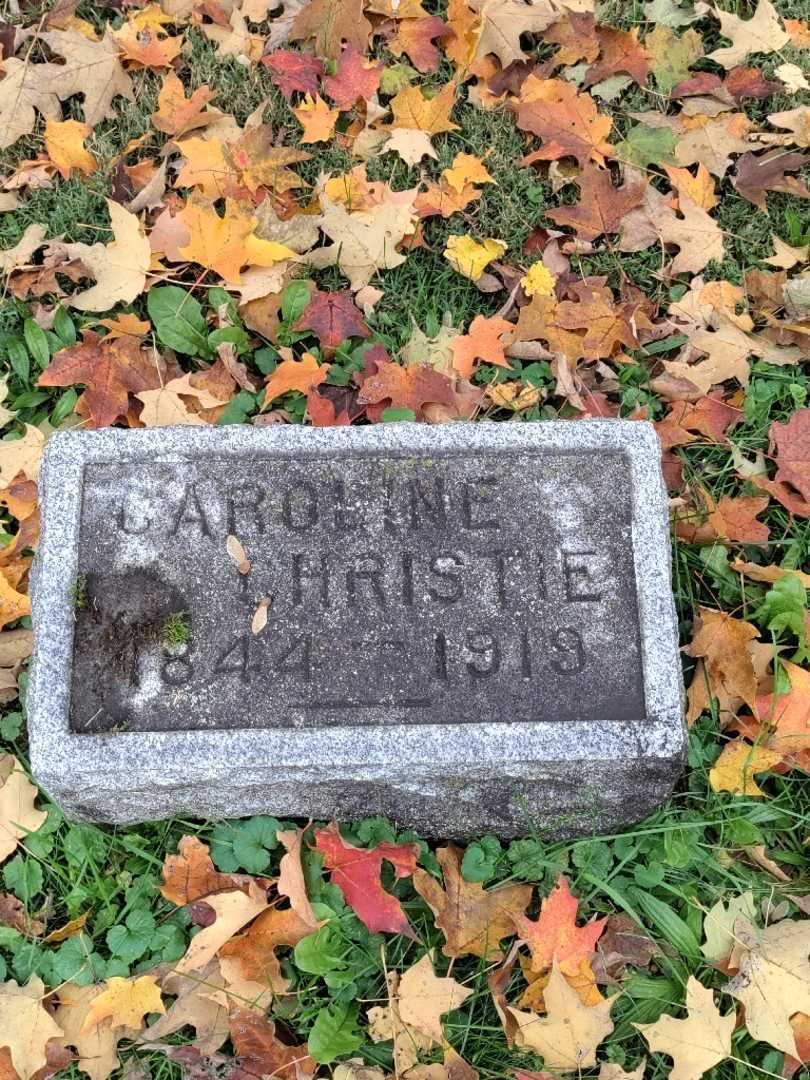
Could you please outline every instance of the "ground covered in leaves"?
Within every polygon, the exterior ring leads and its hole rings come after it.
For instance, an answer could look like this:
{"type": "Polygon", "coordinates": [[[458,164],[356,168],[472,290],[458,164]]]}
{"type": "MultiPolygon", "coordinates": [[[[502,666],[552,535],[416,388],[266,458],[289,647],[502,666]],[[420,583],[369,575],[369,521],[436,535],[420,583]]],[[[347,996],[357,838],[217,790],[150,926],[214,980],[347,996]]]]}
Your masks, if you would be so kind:
{"type": "Polygon", "coordinates": [[[101,4],[10,0],[0,27],[0,701],[0,1078],[39,1080],[54,1074],[244,1080],[250,1077],[433,1080],[571,1075],[642,1080],[799,1076],[810,1055],[810,906],[806,839],[810,797],[810,406],[810,105],[810,30],[802,0],[706,3],[537,0],[172,0],[101,4]],[[536,831],[512,843],[428,844],[382,820],[311,826],[264,817],[219,824],[172,821],[116,830],[69,824],[26,776],[25,691],[31,640],[28,576],[38,536],[37,483],[42,448],[54,428],[161,425],[576,420],[592,416],[654,421],[664,447],[691,739],[687,774],[667,806],[628,833],[556,844],[536,831]]]}

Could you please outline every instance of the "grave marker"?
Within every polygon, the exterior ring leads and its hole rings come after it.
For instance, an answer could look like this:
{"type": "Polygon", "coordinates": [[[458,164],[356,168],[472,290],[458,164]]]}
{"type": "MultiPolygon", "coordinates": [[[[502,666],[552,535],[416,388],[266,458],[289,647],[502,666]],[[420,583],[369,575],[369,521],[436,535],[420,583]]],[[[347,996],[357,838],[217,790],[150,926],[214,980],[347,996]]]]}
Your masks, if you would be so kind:
{"type": "Polygon", "coordinates": [[[515,834],[543,825],[560,834],[609,829],[642,816],[665,797],[681,769],[684,741],[675,615],[669,580],[669,536],[657,438],[645,422],[394,424],[362,428],[184,428],[56,434],[48,445],[42,483],[43,533],[33,592],[36,649],[29,704],[32,762],[37,777],[72,817],[126,823],[176,814],[219,817],[255,813],[349,819],[381,812],[432,835],[515,834]]]}

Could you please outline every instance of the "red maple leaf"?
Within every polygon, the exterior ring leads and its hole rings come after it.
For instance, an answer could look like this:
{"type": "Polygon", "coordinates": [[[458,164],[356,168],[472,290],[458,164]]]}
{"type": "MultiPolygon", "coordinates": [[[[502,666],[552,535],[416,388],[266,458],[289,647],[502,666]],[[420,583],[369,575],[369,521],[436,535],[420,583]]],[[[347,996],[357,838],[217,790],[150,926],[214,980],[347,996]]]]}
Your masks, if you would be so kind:
{"type": "Polygon", "coordinates": [[[336,823],[332,822],[327,827],[314,831],[316,850],[324,856],[326,868],[330,870],[332,882],[340,887],[347,902],[367,928],[373,932],[400,933],[413,939],[417,939],[398,900],[384,889],[381,882],[382,860],[392,863],[397,880],[409,876],[415,871],[420,848],[416,843],[396,845],[386,841],[372,849],[362,849],[348,843],[341,837],[336,823]]]}
{"type": "Polygon", "coordinates": [[[379,87],[384,65],[380,63],[367,66],[367,59],[354,45],[348,44],[344,48],[340,58],[336,75],[327,77],[324,81],[324,89],[327,95],[333,99],[341,110],[348,110],[359,100],[367,100],[376,92],[379,87]]]}
{"type": "Polygon", "coordinates": [[[294,326],[294,330],[311,330],[317,335],[322,346],[326,349],[334,349],[349,337],[368,337],[370,332],[349,290],[334,292],[315,290],[309,303],[294,326]]]}
{"type": "Polygon", "coordinates": [[[595,951],[597,941],[605,928],[606,918],[593,921],[583,926],[576,926],[578,900],[571,894],[566,877],[561,873],[555,887],[549,896],[542,901],[540,916],[536,921],[521,915],[512,916],[519,935],[529,945],[532,955],[532,970],[538,972],[550,969],[555,959],[564,971],[570,962],[574,970],[581,960],[595,951]]]}
{"type": "Polygon", "coordinates": [[[324,71],[323,64],[321,60],[309,54],[296,51],[280,49],[262,58],[262,62],[271,73],[271,80],[289,101],[295,91],[315,96],[318,91],[320,78],[324,71]]]}

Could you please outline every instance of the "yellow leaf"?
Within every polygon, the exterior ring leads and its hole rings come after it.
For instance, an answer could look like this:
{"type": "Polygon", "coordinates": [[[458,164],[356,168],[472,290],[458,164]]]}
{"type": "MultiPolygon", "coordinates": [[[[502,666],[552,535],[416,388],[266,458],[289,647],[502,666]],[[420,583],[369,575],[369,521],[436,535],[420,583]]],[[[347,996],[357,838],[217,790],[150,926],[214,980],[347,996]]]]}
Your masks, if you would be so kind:
{"type": "Polygon", "coordinates": [[[326,142],[333,137],[335,125],[339,115],[339,109],[330,109],[328,105],[318,94],[313,98],[310,94],[306,94],[303,103],[292,110],[304,129],[303,133],[299,140],[300,143],[307,143],[326,142]]]}
{"type": "Polygon", "coordinates": [[[13,979],[0,985],[0,1045],[10,1048],[11,1063],[20,1080],[28,1080],[47,1065],[46,1046],[49,1039],[61,1037],[63,1032],[41,1003],[46,993],[42,980],[34,974],[26,986],[19,986],[13,979]]]}
{"type": "Polygon", "coordinates": [[[96,286],[70,297],[70,305],[82,311],[105,311],[120,303],[130,303],[143,291],[151,259],[150,241],[144,235],[138,217],[113,200],[107,199],[114,240],[106,245],[77,243],[65,244],[67,257],[80,259],[96,279],[96,286]]]}
{"type": "Polygon", "coordinates": [[[0,630],[11,622],[31,614],[31,606],[29,597],[21,593],[9,582],[0,568],[0,630]]]}
{"type": "Polygon", "coordinates": [[[709,773],[710,785],[715,792],[728,791],[734,794],[745,795],[752,797],[765,797],[765,793],[759,788],[754,779],[754,774],[766,771],[783,760],[781,754],[761,746],[754,746],[742,740],[735,740],[725,746],[719,758],[709,773]]]}
{"type": "Polygon", "coordinates": [[[456,83],[452,82],[444,86],[436,96],[427,99],[419,86],[409,86],[394,97],[390,103],[394,118],[391,127],[398,128],[414,129],[427,132],[432,135],[447,131],[458,130],[458,126],[449,119],[455,101],[456,83]]]}
{"type": "Polygon", "coordinates": [[[204,139],[197,136],[183,141],[180,147],[186,160],[176,179],[176,187],[198,187],[206,199],[216,199],[227,195],[239,179],[236,170],[226,156],[222,142],[216,138],[204,139]]]}
{"type": "Polygon", "coordinates": [[[555,962],[551,977],[543,993],[548,1015],[543,1016],[509,1007],[508,1011],[519,1025],[514,1040],[518,1047],[532,1050],[542,1055],[546,1068],[563,1072],[577,1071],[596,1066],[595,1050],[613,1029],[610,1012],[615,997],[592,1007],[583,1005],[576,990],[570,986],[555,962]]]}
{"type": "Polygon", "coordinates": [[[734,959],[740,971],[723,989],[744,1006],[746,1028],[753,1039],[765,1042],[793,1057],[800,1058],[790,1020],[796,1013],[810,1014],[810,920],[784,919],[761,930],[756,929],[740,917],[734,927],[736,947],[734,959]]]}
{"type": "Polygon", "coordinates": [[[28,479],[36,481],[38,477],[45,438],[42,432],[32,425],[26,423],[24,436],[20,439],[0,441],[0,490],[7,488],[19,473],[23,473],[28,479]]]}
{"type": "Polygon", "coordinates": [[[714,1002],[712,990],[704,987],[691,975],[687,983],[686,997],[687,1017],[680,1020],[664,1013],[655,1023],[634,1025],[645,1037],[651,1050],[668,1054],[675,1063],[668,1080],[699,1080],[707,1070],[731,1055],[731,1036],[736,1024],[735,1011],[723,1017],[714,1002]]]}
{"type": "Polygon", "coordinates": [[[672,184],[680,195],[685,195],[703,210],[710,210],[718,204],[719,200],[715,193],[715,182],[705,165],[701,162],[698,166],[697,173],[693,176],[689,169],[675,167],[667,165],[663,166],[672,184]]]}
{"type": "Polygon", "coordinates": [[[440,1043],[444,1040],[440,1017],[445,1013],[459,1008],[473,991],[449,977],[440,978],[435,975],[431,954],[426,954],[400,977],[398,1007],[401,1020],[410,1027],[414,1028],[440,1043]]]}
{"type": "Polygon", "coordinates": [[[306,351],[299,360],[283,360],[267,378],[265,397],[265,405],[269,404],[277,397],[292,390],[308,393],[311,388],[321,384],[327,376],[330,364],[319,365],[315,357],[306,351]]]}
{"type": "Polygon", "coordinates": [[[468,235],[451,235],[448,239],[446,248],[443,254],[458,272],[474,281],[478,280],[489,263],[502,255],[507,249],[507,245],[502,241],[488,237],[481,244],[468,235]]]}
{"type": "Polygon", "coordinates": [[[84,1022],[91,1005],[102,988],[96,985],[80,986],[68,981],[59,988],[59,1006],[56,1012],[56,1021],[64,1031],[63,1044],[74,1048],[79,1056],[77,1065],[82,1072],[88,1074],[91,1080],[107,1080],[112,1071],[118,1068],[120,1064],[116,1050],[118,1042],[127,1033],[123,1027],[115,1028],[109,1019],[103,1020],[90,1031],[84,1031],[84,1022]]]}
{"type": "Polygon", "coordinates": [[[18,760],[12,754],[5,754],[0,759],[0,863],[13,853],[21,839],[40,828],[47,818],[46,812],[34,808],[34,802],[39,793],[37,788],[29,781],[18,760]]]}
{"type": "Polygon", "coordinates": [[[521,280],[521,284],[526,294],[531,297],[535,295],[546,296],[553,296],[555,289],[555,277],[539,259],[530,268],[521,280]]]}
{"type": "Polygon", "coordinates": [[[89,125],[72,119],[61,122],[49,119],[46,123],[44,135],[46,150],[50,159],[64,179],[68,180],[72,167],[85,174],[93,173],[97,166],[96,158],[84,147],[84,140],[92,130],[89,125]]]}
{"type": "Polygon", "coordinates": [[[287,258],[295,258],[295,253],[283,245],[258,239],[253,234],[257,219],[245,211],[234,201],[226,200],[225,216],[221,218],[213,206],[190,203],[178,214],[190,233],[189,243],[179,249],[181,256],[216,272],[228,282],[239,283],[241,267],[248,264],[267,266],[287,258]]]}
{"type": "Polygon", "coordinates": [[[114,1026],[123,1026],[138,1029],[142,1026],[145,1014],[154,1012],[165,1013],[165,1008],[155,976],[145,975],[134,979],[127,979],[115,976],[106,980],[107,988],[92,1000],[81,1030],[86,1033],[108,1018],[112,1020],[114,1026]]]}
{"type": "Polygon", "coordinates": [[[451,188],[460,194],[468,183],[475,184],[496,183],[481,160],[474,155],[459,152],[454,159],[452,167],[444,170],[442,175],[451,188]]]}

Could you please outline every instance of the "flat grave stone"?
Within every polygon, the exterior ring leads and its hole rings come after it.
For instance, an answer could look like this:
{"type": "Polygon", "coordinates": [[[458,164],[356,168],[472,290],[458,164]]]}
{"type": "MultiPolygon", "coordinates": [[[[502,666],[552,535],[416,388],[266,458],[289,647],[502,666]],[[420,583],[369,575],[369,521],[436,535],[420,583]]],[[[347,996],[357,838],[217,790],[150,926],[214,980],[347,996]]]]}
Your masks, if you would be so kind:
{"type": "Polygon", "coordinates": [[[56,433],[48,444],[42,475],[43,530],[33,589],[35,656],[28,702],[32,765],[37,778],[74,819],[126,823],[177,815],[231,817],[254,813],[351,819],[380,812],[431,835],[518,834],[545,827],[557,836],[602,831],[640,818],[667,796],[681,769],[685,745],[666,503],[657,437],[645,422],[584,421],[537,423],[392,424],[348,429],[223,427],[56,433]]]}

